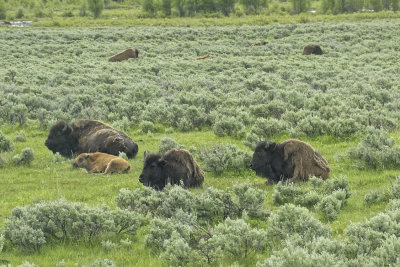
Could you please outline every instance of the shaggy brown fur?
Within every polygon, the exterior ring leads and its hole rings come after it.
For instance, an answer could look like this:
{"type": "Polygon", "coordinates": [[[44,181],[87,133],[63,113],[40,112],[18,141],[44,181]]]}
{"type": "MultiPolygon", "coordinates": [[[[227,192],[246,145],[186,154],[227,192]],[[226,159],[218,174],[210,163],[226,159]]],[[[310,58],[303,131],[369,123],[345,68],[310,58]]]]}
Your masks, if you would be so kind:
{"type": "Polygon", "coordinates": [[[316,152],[312,146],[306,143],[296,139],[290,139],[283,142],[284,148],[284,160],[292,160],[294,167],[293,177],[288,180],[289,182],[293,182],[300,179],[307,180],[311,176],[321,177],[322,179],[326,179],[329,177],[330,169],[328,164],[326,160],[320,155],[316,152]]]}
{"type": "Polygon", "coordinates": [[[109,61],[112,62],[117,62],[129,59],[130,58],[138,58],[139,51],[135,48],[135,49],[130,48],[126,50],[109,58],[109,61]]]}
{"type": "Polygon", "coordinates": [[[167,163],[167,168],[171,170],[175,170],[179,168],[184,168],[187,175],[187,177],[184,177],[183,180],[185,187],[194,187],[202,185],[204,178],[204,172],[202,171],[190,152],[186,150],[174,148],[170,150],[165,154],[164,154],[163,158],[167,163]]]}
{"type": "Polygon", "coordinates": [[[206,55],[202,57],[197,57],[196,60],[201,60],[206,59],[211,57],[208,55],[206,55]]]}
{"type": "Polygon", "coordinates": [[[109,174],[113,173],[130,172],[131,166],[125,159],[112,155],[99,152],[95,153],[83,153],[78,156],[75,160],[73,164],[74,167],[85,168],[88,173],[100,173],[109,174]]]}
{"type": "Polygon", "coordinates": [[[301,54],[306,55],[312,55],[310,54],[322,55],[323,53],[323,52],[319,45],[305,45],[303,49],[303,53],[301,54]]]}

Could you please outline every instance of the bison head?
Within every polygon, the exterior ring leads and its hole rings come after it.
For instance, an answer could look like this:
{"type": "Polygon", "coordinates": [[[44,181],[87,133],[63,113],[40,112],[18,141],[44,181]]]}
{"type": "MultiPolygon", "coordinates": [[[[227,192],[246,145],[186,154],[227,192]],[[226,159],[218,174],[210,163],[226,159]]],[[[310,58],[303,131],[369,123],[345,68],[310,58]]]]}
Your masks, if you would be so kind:
{"type": "Polygon", "coordinates": [[[257,145],[253,154],[253,157],[251,161],[250,166],[253,170],[255,170],[257,175],[265,177],[268,177],[270,166],[272,162],[274,154],[277,144],[274,142],[264,141],[260,141],[257,145]]]}
{"type": "Polygon", "coordinates": [[[84,168],[88,167],[88,159],[90,158],[90,154],[86,153],[82,153],[74,160],[73,167],[78,168],[84,168]]]}
{"type": "Polygon", "coordinates": [[[64,121],[58,121],[50,128],[50,132],[45,143],[46,147],[54,153],[59,152],[62,156],[67,157],[71,157],[76,148],[77,144],[77,140],[72,134],[72,128],[64,121]]]}
{"type": "Polygon", "coordinates": [[[146,155],[144,152],[144,166],[141,174],[139,180],[143,185],[151,187],[157,190],[162,190],[165,186],[167,182],[167,176],[165,168],[167,162],[159,155],[153,154],[146,155]]]}

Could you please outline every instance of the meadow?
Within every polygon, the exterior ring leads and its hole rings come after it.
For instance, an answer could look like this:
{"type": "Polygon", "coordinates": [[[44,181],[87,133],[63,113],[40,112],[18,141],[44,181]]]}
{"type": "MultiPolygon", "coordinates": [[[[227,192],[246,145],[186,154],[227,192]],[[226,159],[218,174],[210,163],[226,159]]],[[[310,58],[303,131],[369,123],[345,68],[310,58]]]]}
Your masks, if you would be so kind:
{"type": "MultiPolygon", "coordinates": [[[[341,199],[341,208],[336,217],[329,217],[314,205],[307,206],[307,218],[317,218],[322,224],[312,221],[317,229],[330,229],[332,236],[326,235],[330,242],[337,242],[344,249],[340,253],[332,252],[325,262],[343,263],[348,260],[363,266],[361,257],[379,259],[377,252],[386,241],[398,242],[397,232],[374,239],[373,251],[358,251],[362,248],[343,244],[353,237],[356,223],[364,222],[384,211],[389,199],[396,198],[395,189],[398,163],[370,165],[355,161],[348,156],[348,151],[366,137],[370,128],[388,132],[394,143],[399,144],[400,94],[399,37],[396,33],[400,20],[393,19],[367,22],[280,24],[261,26],[165,27],[32,28],[2,30],[0,36],[0,55],[4,63],[0,67],[0,123],[2,133],[12,139],[24,132],[26,142],[14,142],[14,152],[1,153],[6,160],[26,147],[33,147],[34,159],[28,167],[4,163],[0,169],[0,235],[5,229],[14,208],[63,199],[98,208],[105,204],[112,210],[123,207],[116,200],[122,187],[134,192],[143,188],[138,180],[145,150],[157,152],[163,138],[171,138],[192,151],[203,169],[207,165],[201,158],[201,152],[215,144],[231,144],[250,154],[257,141],[265,139],[279,141],[294,137],[309,142],[331,165],[331,179],[346,179],[351,194],[347,200],[341,199]],[[49,125],[60,119],[71,121],[78,118],[98,119],[124,131],[139,144],[139,154],[131,162],[133,169],[129,174],[107,175],[90,175],[79,169],[73,169],[70,161],[58,159],[44,145],[49,125]],[[139,58],[116,63],[108,62],[108,57],[129,47],[139,49],[139,58]],[[312,43],[319,44],[325,53],[320,56],[301,56],[303,46],[312,43]],[[364,200],[371,190],[382,192],[383,199],[371,204],[364,200]],[[203,61],[195,58],[205,55],[211,56],[203,61]],[[265,45],[251,45],[265,40],[265,45]],[[336,258],[339,253],[349,258],[336,258]]],[[[152,210],[143,215],[148,222],[133,235],[107,232],[95,237],[95,241],[49,238],[40,249],[24,250],[7,238],[0,256],[0,263],[20,264],[26,261],[42,266],[90,265],[98,259],[110,259],[117,266],[220,265],[253,266],[267,259],[273,264],[279,252],[315,243],[302,244],[295,237],[290,241],[274,236],[265,246],[255,247],[253,253],[243,255],[243,249],[236,253],[220,246],[217,239],[214,245],[222,255],[210,263],[173,258],[162,249],[152,247],[148,237],[153,228],[149,221],[164,216],[159,211],[152,210]],[[130,244],[115,246],[121,242],[127,238],[130,244]]],[[[187,190],[196,197],[206,193],[209,187],[225,190],[248,181],[256,194],[266,193],[263,208],[276,215],[286,206],[276,199],[277,186],[265,184],[266,179],[257,176],[243,164],[240,168],[228,168],[220,173],[206,171],[203,188],[187,190]]],[[[197,257],[198,233],[193,231],[188,241],[183,235],[165,243],[197,257]]],[[[247,221],[252,228],[272,234],[272,220],[246,211],[251,215],[239,214],[236,219],[247,221]]],[[[219,223],[230,223],[224,219],[218,218],[199,225],[210,228],[214,236],[222,236],[219,223]]],[[[295,188],[310,190],[310,183],[297,183],[295,188]]],[[[274,263],[285,266],[282,258],[274,263]]],[[[315,254],[302,251],[304,257],[315,254]]],[[[297,205],[302,201],[287,200],[297,205]]],[[[288,187],[289,192],[300,193],[288,187]]]]}

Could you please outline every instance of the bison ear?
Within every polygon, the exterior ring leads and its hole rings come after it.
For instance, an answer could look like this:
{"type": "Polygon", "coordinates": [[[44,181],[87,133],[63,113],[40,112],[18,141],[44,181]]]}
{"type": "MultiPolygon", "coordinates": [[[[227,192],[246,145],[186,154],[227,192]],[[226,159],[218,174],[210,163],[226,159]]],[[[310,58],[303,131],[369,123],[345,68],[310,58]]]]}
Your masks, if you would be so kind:
{"type": "Polygon", "coordinates": [[[85,159],[88,159],[90,156],[90,154],[86,154],[88,155],[85,155],[85,159]]]}
{"type": "Polygon", "coordinates": [[[62,132],[66,134],[70,134],[72,131],[71,127],[69,126],[68,125],[65,121],[63,121],[64,127],[62,130],[62,132]]]}

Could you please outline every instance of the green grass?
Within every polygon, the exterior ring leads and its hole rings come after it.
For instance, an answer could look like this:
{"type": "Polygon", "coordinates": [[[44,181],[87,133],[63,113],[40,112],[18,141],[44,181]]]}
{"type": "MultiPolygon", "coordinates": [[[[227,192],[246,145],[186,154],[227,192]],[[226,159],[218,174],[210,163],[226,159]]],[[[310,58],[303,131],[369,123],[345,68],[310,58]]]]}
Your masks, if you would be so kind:
{"type": "MultiPolygon", "coordinates": [[[[69,160],[59,164],[53,163],[53,154],[43,145],[47,135],[47,130],[42,128],[34,121],[28,121],[28,125],[23,127],[9,125],[2,127],[3,133],[9,137],[14,138],[22,129],[27,137],[27,142],[15,142],[15,152],[19,153],[24,147],[33,147],[35,158],[30,167],[21,167],[7,166],[0,168],[0,225],[3,226],[6,220],[10,215],[13,208],[19,205],[27,205],[44,200],[55,200],[62,198],[75,202],[82,202],[91,206],[100,206],[104,203],[115,209],[114,200],[121,188],[135,189],[142,186],[138,180],[142,167],[143,155],[144,150],[156,151],[162,137],[167,136],[188,147],[193,145],[200,149],[217,142],[229,142],[234,143],[247,150],[238,139],[216,137],[210,129],[194,132],[166,134],[162,132],[151,135],[137,135],[134,129],[127,133],[139,142],[139,155],[134,159],[129,161],[134,169],[129,174],[103,175],[91,175],[80,169],[74,169],[69,160]]],[[[385,203],[368,206],[364,201],[364,197],[371,189],[382,190],[390,188],[390,181],[396,174],[397,170],[359,170],[346,158],[345,153],[351,146],[355,146],[358,142],[357,138],[349,140],[339,140],[324,136],[323,137],[302,139],[308,142],[327,159],[332,169],[331,177],[338,177],[345,176],[349,179],[351,196],[337,220],[330,223],[323,221],[331,227],[336,236],[340,236],[345,228],[352,222],[359,222],[371,217],[384,209],[385,203]],[[343,156],[343,160],[338,160],[339,154],[343,156]]],[[[137,235],[131,238],[133,242],[131,249],[125,248],[108,252],[101,247],[100,240],[91,246],[85,243],[46,244],[40,252],[32,254],[27,254],[9,246],[0,255],[0,259],[8,261],[13,264],[19,264],[25,261],[32,262],[41,266],[54,266],[63,259],[68,267],[75,263],[90,264],[97,259],[109,258],[118,266],[159,266],[163,264],[151,250],[145,246],[144,238],[146,233],[146,227],[141,229],[137,235]]],[[[278,207],[273,204],[272,198],[273,186],[265,184],[265,179],[258,177],[250,170],[246,170],[240,173],[234,172],[225,172],[218,176],[212,173],[206,173],[203,189],[193,189],[194,192],[199,192],[210,186],[222,189],[229,187],[234,183],[248,180],[255,186],[269,192],[266,204],[272,211],[278,207]]],[[[225,259],[223,264],[231,264],[236,261],[243,265],[254,265],[257,261],[266,257],[268,252],[263,255],[254,255],[245,259],[225,259]]],[[[400,132],[396,132],[391,135],[398,142],[400,138],[400,132]]],[[[279,141],[286,140],[287,136],[280,136],[272,140],[279,141]]],[[[260,226],[265,227],[265,222],[254,222],[260,226]]],[[[304,186],[302,182],[297,186],[304,186]]],[[[316,213],[317,218],[322,219],[316,213]]]]}

